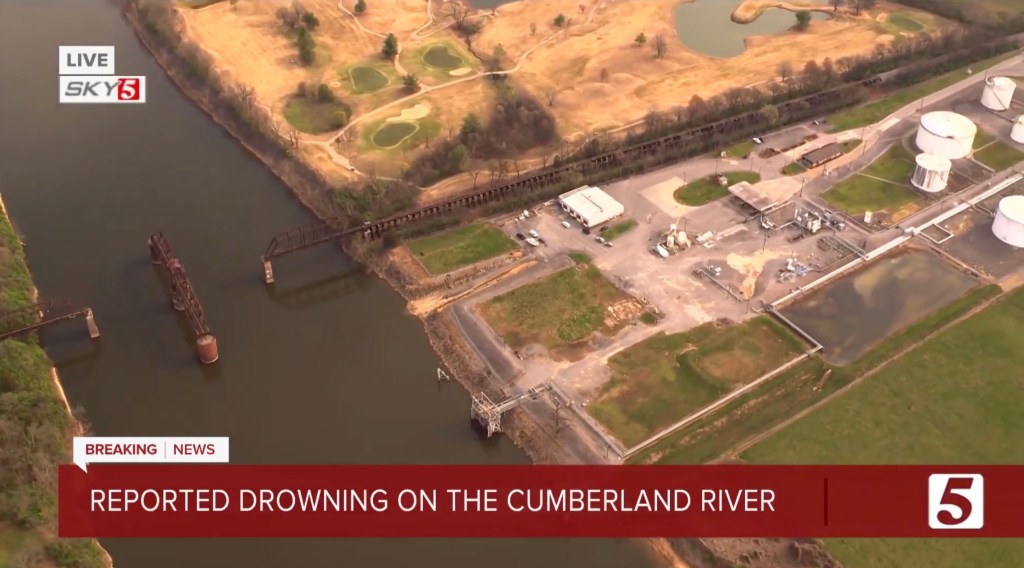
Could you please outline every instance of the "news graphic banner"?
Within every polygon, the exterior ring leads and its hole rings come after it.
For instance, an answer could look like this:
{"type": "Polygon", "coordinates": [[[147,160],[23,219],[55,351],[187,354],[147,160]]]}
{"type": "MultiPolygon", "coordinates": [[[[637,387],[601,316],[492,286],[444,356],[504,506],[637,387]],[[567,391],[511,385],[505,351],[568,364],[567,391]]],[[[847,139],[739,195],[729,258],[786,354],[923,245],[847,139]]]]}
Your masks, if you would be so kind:
{"type": "Polygon", "coordinates": [[[127,104],[146,103],[146,76],[115,76],[115,46],[59,46],[59,103],[64,104],[106,103],[127,104]]]}
{"type": "Polygon", "coordinates": [[[1024,467],[1012,466],[444,466],[300,466],[100,464],[83,471],[75,466],[60,467],[59,536],[66,537],[759,537],[819,538],[832,537],[1024,537],[1024,467]]]}
{"type": "Polygon", "coordinates": [[[73,442],[72,462],[84,472],[88,472],[88,465],[98,463],[229,463],[229,438],[225,437],[74,437],[73,442]]]}

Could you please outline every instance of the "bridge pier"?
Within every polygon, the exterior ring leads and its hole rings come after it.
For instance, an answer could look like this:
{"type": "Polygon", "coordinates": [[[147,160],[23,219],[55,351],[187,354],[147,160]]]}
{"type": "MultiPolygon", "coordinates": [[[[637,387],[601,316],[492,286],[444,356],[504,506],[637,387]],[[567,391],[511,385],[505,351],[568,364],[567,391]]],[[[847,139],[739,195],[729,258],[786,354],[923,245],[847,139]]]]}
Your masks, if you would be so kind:
{"type": "Polygon", "coordinates": [[[265,257],[266,256],[261,256],[261,261],[263,266],[264,274],[264,278],[265,284],[269,285],[274,283],[275,281],[272,267],[271,260],[265,257]]]}
{"type": "Polygon", "coordinates": [[[219,354],[216,339],[212,334],[207,334],[198,338],[196,342],[199,359],[202,364],[211,364],[215,362],[219,359],[219,354]]]}
{"type": "Polygon", "coordinates": [[[91,309],[85,308],[85,314],[86,322],[90,339],[96,339],[100,337],[100,333],[97,325],[95,321],[94,315],[91,309]]]}

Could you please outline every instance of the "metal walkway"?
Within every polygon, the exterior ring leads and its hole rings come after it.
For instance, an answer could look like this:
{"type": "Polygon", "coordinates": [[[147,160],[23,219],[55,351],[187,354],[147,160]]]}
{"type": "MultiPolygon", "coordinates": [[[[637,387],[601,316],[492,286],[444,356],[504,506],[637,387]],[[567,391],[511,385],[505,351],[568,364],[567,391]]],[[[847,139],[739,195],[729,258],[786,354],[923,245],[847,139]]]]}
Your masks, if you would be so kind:
{"type": "Polygon", "coordinates": [[[473,394],[471,406],[471,419],[485,429],[488,437],[501,431],[501,418],[503,414],[529,401],[538,399],[546,392],[552,389],[551,383],[545,383],[520,394],[508,398],[498,403],[494,403],[485,393],[473,394]]]}

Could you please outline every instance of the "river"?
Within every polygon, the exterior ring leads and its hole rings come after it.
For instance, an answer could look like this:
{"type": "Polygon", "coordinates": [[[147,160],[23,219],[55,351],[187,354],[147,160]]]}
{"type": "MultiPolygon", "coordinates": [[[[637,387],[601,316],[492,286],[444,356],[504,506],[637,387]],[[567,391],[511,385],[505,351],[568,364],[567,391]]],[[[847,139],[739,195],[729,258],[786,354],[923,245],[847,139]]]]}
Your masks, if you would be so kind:
{"type": "MultiPolygon", "coordinates": [[[[418,322],[404,313],[404,300],[381,281],[359,272],[340,253],[325,246],[274,262],[278,282],[272,291],[263,285],[258,257],[273,234],[311,220],[283,186],[175,89],[111,5],[98,1],[13,0],[0,7],[0,32],[5,48],[0,55],[0,190],[26,248],[35,281],[44,299],[66,298],[93,308],[103,338],[91,344],[80,320],[54,327],[42,334],[46,349],[57,365],[72,405],[82,405],[96,435],[230,435],[233,463],[526,463],[527,457],[504,438],[481,441],[468,426],[469,397],[458,385],[435,382],[436,359],[418,322]],[[116,72],[148,76],[148,102],[142,106],[57,105],[57,46],[62,45],[116,45],[116,72]],[[200,368],[184,320],[170,309],[145,241],[155,231],[164,231],[190,276],[221,348],[218,365],[200,368]]],[[[635,567],[650,562],[641,546],[626,540],[104,540],[118,568],[357,566],[470,566],[635,567]]]]}

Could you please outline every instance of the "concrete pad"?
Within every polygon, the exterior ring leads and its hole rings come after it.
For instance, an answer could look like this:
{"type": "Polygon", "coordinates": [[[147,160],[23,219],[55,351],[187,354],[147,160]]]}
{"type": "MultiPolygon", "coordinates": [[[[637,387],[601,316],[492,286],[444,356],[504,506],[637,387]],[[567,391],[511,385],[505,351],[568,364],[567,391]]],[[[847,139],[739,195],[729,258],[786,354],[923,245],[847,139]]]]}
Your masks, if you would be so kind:
{"type": "Polygon", "coordinates": [[[836,142],[839,143],[847,142],[848,141],[861,139],[860,132],[855,130],[851,130],[836,134],[836,142]]]}
{"type": "Polygon", "coordinates": [[[892,117],[883,122],[878,128],[878,132],[883,132],[894,126],[899,123],[901,119],[897,117],[892,117]]]}
{"type": "Polygon", "coordinates": [[[678,203],[673,197],[674,191],[684,184],[683,179],[676,177],[672,177],[667,180],[653,185],[641,191],[641,195],[657,207],[668,216],[676,218],[695,208],[685,206],[678,203]]]}

